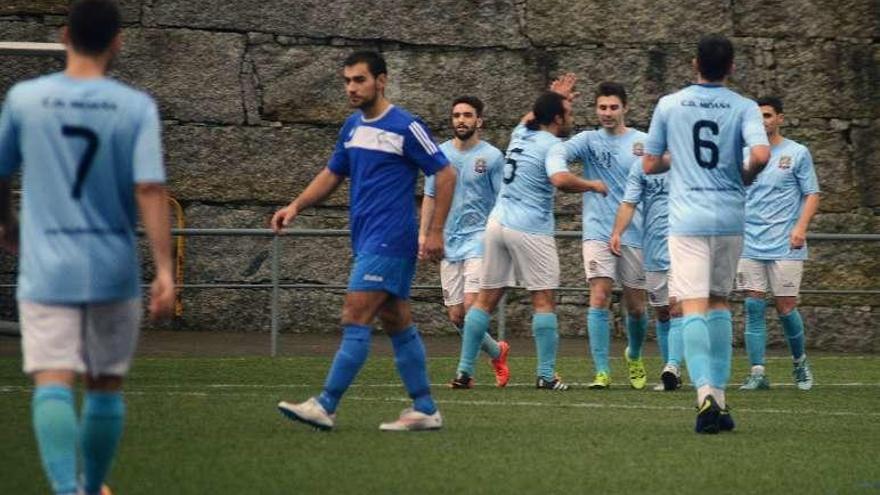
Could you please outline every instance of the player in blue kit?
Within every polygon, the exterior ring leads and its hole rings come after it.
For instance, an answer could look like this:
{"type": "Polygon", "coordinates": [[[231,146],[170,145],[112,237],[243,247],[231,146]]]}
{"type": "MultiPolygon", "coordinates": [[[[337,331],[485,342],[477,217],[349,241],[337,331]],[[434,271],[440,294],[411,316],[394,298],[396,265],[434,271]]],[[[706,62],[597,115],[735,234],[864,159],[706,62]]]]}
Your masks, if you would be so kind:
{"type": "Polygon", "coordinates": [[[611,251],[618,256],[622,256],[622,235],[636,214],[638,205],[642,206],[644,218],[643,239],[644,268],[649,302],[654,309],[657,318],[655,323],[658,344],[664,365],[661,375],[661,382],[654,390],[676,391],[681,386],[680,369],[684,351],[681,330],[680,306],[668,295],[668,281],[669,259],[667,242],[668,234],[668,172],[646,176],[640,163],[636,162],[631,170],[627,182],[623,200],[620,205],[611,236],[610,245],[611,251]]]}
{"type": "Polygon", "coordinates": [[[578,193],[589,191],[605,192],[603,183],[583,179],[569,172],[565,163],[552,166],[547,160],[548,150],[570,132],[572,125],[572,102],[576,80],[573,74],[568,74],[553,82],[550,92],[543,93],[536,101],[533,109],[513,131],[507,151],[501,192],[491,213],[485,235],[483,267],[480,289],[477,299],[465,316],[461,354],[455,382],[466,383],[473,377],[475,360],[490,323],[491,315],[512,279],[520,280],[531,294],[534,312],[532,327],[537,353],[536,388],[549,390],[567,390],[568,386],[556,375],[555,366],[558,343],[558,332],[554,292],[559,284],[560,270],[554,235],[554,190],[578,193]]]}
{"type": "Polygon", "coordinates": [[[724,391],[730,376],[732,335],[732,323],[728,297],[733,287],[736,265],[741,252],[744,223],[745,185],[750,184],[766,165],[770,152],[757,104],[726,88],[724,84],[733,67],[734,49],[730,41],[722,36],[710,35],[699,40],[694,67],[698,73],[698,83],[661,98],[653,114],[643,161],[644,171],[649,174],[661,173],[669,169],[669,247],[671,274],[669,286],[670,294],[682,303],[682,328],[688,371],[697,393],[698,411],[695,427],[696,433],[712,433],[733,429],[734,424],[728,410],[724,391]],[[661,157],[668,150],[671,156],[671,166],[665,165],[661,157]],[[748,162],[743,166],[743,147],[749,150],[748,162]]]}
{"type": "Polygon", "coordinates": [[[345,121],[329,163],[296,199],[273,215],[271,226],[277,232],[291,223],[301,211],[321,201],[334,191],[346,177],[350,177],[350,223],[354,261],[342,313],[343,337],[320,395],[298,404],[281,401],[278,409],[289,418],[326,430],[334,428],[337,405],[368,357],[372,324],[377,316],[393,344],[396,365],[405,387],[413,401],[413,407],[405,409],[397,420],[379,425],[382,431],[434,430],[442,427],[442,418],[431,396],[423,342],[412,320],[408,298],[418,256],[437,261],[443,256],[443,229],[453,195],[456,173],[421,121],[404,110],[391,104],[384,96],[387,79],[386,62],[379,53],[362,51],[353,53],[344,61],[343,74],[350,106],[359,109],[345,121]],[[436,175],[434,215],[420,254],[414,200],[415,186],[419,169],[427,175],[436,175]]]}
{"type": "MultiPolygon", "coordinates": [[[[502,153],[492,145],[480,139],[480,131],[483,125],[484,102],[474,96],[463,96],[452,101],[451,120],[454,137],[440,145],[440,149],[449,158],[457,173],[455,193],[444,231],[444,259],[441,263],[440,272],[444,303],[447,307],[449,318],[460,333],[466,312],[472,306],[479,290],[483,251],[483,239],[487,221],[501,186],[504,161],[502,153]]],[[[510,379],[507,361],[510,346],[504,341],[496,342],[487,332],[480,347],[490,357],[497,386],[504,387],[510,379]]],[[[425,239],[433,216],[435,189],[434,177],[428,177],[425,183],[420,222],[420,242],[425,239]]],[[[465,383],[451,382],[451,388],[472,388],[473,379],[465,383]]]]}
{"type": "Polygon", "coordinates": [[[819,207],[819,187],[811,155],[806,147],[783,136],[779,128],[784,124],[783,104],[779,98],[769,97],[757,100],[771,147],[771,156],[767,167],[747,190],[744,248],[737,275],[738,289],[745,291],[745,343],[752,370],[741,390],[767,389],[770,385],[763,366],[766,343],[765,298],[768,287],[772,290],[778,315],[793,358],[793,375],[797,388],[808,391],[813,385],[813,376],[804,351],[804,323],[797,309],[797,298],[803,271],[803,264],[807,257],[806,233],[810,222],[819,207]]]}
{"type": "Polygon", "coordinates": [[[601,180],[608,188],[608,196],[583,194],[583,257],[586,276],[590,287],[590,306],[587,316],[590,349],[594,362],[596,374],[590,389],[607,389],[612,384],[609,360],[612,290],[615,280],[623,286],[628,344],[625,354],[631,386],[641,390],[646,384],[646,371],[640,354],[647,330],[647,317],[645,313],[645,277],[642,258],[642,208],[637,208],[629,227],[623,232],[619,256],[612,253],[609,244],[617,210],[623,199],[626,181],[632,166],[638,163],[643,152],[646,134],[626,126],[627,95],[624,87],[620,83],[604,82],[598,86],[595,96],[595,108],[602,128],[582,132],[551,149],[548,158],[554,166],[576,161],[583,162],[584,177],[591,180],[601,180]]]}
{"type": "Polygon", "coordinates": [[[55,494],[110,493],[104,485],[124,427],[126,409],[122,394],[123,378],[129,369],[136,346],[141,316],[140,274],[135,231],[138,209],[151,244],[156,273],[151,289],[150,312],[152,317],[169,316],[174,301],[169,218],[157,107],[149,96],[105,76],[108,66],[121,48],[119,9],[113,2],[102,0],[73,1],[62,36],[67,54],[65,71],[14,85],[4,101],[0,121],[0,225],[4,247],[21,253],[17,295],[22,334],[23,368],[33,379],[32,420],[43,468],[55,494]],[[11,209],[10,179],[19,166],[22,170],[22,201],[20,245],[16,218],[11,209]],[[75,409],[74,386],[78,376],[82,376],[85,390],[79,421],[75,409]],[[77,474],[78,456],[81,464],[81,486],[77,474]]]}

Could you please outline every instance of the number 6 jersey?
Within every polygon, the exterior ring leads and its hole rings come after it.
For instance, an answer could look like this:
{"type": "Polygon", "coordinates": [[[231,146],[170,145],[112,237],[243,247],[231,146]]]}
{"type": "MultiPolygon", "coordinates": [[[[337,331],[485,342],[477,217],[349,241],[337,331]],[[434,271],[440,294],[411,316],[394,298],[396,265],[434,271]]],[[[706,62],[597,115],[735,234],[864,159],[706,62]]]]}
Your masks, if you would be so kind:
{"type": "Polygon", "coordinates": [[[549,132],[541,130],[531,130],[521,123],[512,132],[506,155],[501,188],[497,200],[489,218],[496,220],[505,227],[526,233],[552,236],[555,230],[554,209],[554,201],[555,189],[549,178],[556,173],[569,171],[564,163],[555,165],[548,163],[547,156],[550,148],[562,140],[549,132]]]}
{"type": "Polygon", "coordinates": [[[75,304],[129,299],[139,296],[139,266],[135,237],[137,213],[134,187],[138,183],[164,183],[158,114],[155,103],[148,95],[109,78],[77,79],[58,73],[17,84],[9,91],[0,114],[0,176],[7,178],[22,166],[22,207],[18,299],[50,304],[75,304]]]}
{"type": "Polygon", "coordinates": [[[660,99],[653,115],[645,148],[646,153],[660,157],[667,149],[671,155],[671,169],[669,175],[669,215],[670,235],[685,236],[710,236],[743,235],[745,191],[741,176],[742,148],[768,144],[760,112],[755,102],[717,84],[695,84],[660,99]]]}

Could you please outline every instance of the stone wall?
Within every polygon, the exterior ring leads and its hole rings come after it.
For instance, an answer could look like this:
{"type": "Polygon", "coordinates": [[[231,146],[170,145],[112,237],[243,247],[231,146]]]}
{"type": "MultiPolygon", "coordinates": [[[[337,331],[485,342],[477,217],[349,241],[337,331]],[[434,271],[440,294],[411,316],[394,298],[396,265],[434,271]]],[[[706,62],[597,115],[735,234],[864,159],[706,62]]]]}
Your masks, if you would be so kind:
{"type": "MultiPolygon", "coordinates": [[[[536,95],[556,74],[571,70],[579,74],[586,94],[597,82],[611,78],[625,83],[631,94],[630,125],[646,129],[655,99],[692,79],[690,61],[699,34],[718,31],[732,37],[738,50],[733,87],[749,95],[776,94],[785,100],[788,119],[786,134],[810,146],[825,195],[813,232],[880,232],[880,67],[880,4],[873,0],[736,0],[625,1],[495,0],[474,1],[274,0],[235,2],[228,0],[123,0],[126,45],[114,75],[154,94],[162,112],[170,191],[185,208],[187,227],[265,227],[272,211],[292,198],[325,163],[347,110],[338,72],[341,60],[355,48],[377,48],[386,55],[390,70],[389,98],[426,119],[440,141],[448,136],[446,125],[449,100],[463,93],[475,94],[487,101],[488,139],[503,149],[511,129],[536,95]]],[[[880,330],[876,325],[880,304],[876,296],[807,296],[803,300],[811,344],[829,350],[880,351],[880,330]]],[[[186,250],[185,283],[264,282],[269,281],[269,240],[264,238],[190,238],[186,250]]],[[[185,314],[173,326],[185,329],[267,331],[269,294],[261,290],[185,290],[185,314]]],[[[814,243],[803,286],[821,289],[880,289],[880,245],[863,243],[814,243]]],[[[284,282],[345,283],[350,252],[345,239],[284,239],[282,277],[284,282]]],[[[0,41],[55,41],[65,10],[66,0],[5,0],[0,7],[0,41]]],[[[282,330],[288,332],[335,331],[341,297],[340,290],[285,291],[282,330]]],[[[61,67],[59,61],[0,56],[0,90],[4,91],[15,81],[61,67]]],[[[347,197],[345,188],[299,221],[300,227],[345,228],[347,197]]],[[[425,332],[448,332],[437,291],[415,291],[416,318],[425,332]]],[[[563,333],[584,334],[585,297],[581,292],[560,295],[563,333]]],[[[584,285],[578,242],[561,241],[564,286],[584,285]]],[[[559,229],[579,229],[579,198],[563,194],[558,201],[559,229]]],[[[529,310],[521,292],[513,295],[509,312],[510,330],[527,334],[529,310]]],[[[597,125],[588,97],[576,106],[576,123],[582,128],[597,125]]],[[[436,267],[422,266],[417,284],[437,284],[436,267]]],[[[12,260],[3,258],[3,279],[8,282],[14,269],[12,260]]],[[[778,344],[780,332],[771,317],[771,333],[778,344]]]]}

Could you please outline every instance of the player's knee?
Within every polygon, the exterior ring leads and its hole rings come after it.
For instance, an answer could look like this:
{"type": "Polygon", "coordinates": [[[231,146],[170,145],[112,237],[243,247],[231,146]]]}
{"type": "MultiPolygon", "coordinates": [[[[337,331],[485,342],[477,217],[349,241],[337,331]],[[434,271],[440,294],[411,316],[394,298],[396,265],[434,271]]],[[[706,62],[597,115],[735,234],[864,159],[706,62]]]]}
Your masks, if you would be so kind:
{"type": "Polygon", "coordinates": [[[775,304],[776,308],[779,315],[786,315],[792,312],[796,307],[796,298],[792,297],[776,297],[775,304]]]}
{"type": "Polygon", "coordinates": [[[669,306],[662,306],[654,308],[656,316],[659,321],[664,322],[669,321],[671,317],[671,311],[669,306]]]}
{"type": "Polygon", "coordinates": [[[612,298],[610,289],[605,287],[602,285],[591,284],[590,295],[590,307],[594,308],[605,309],[611,306],[612,298]]]}

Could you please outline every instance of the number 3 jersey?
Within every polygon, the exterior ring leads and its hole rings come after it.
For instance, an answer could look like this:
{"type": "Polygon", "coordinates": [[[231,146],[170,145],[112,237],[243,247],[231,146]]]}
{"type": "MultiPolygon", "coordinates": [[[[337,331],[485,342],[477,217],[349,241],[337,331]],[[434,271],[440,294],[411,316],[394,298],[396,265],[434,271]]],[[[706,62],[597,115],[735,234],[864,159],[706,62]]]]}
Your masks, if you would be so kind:
{"type": "Polygon", "coordinates": [[[139,267],[135,235],[137,213],[134,187],[138,183],[164,183],[158,112],[155,103],[148,95],[109,78],[75,79],[59,73],[17,84],[9,91],[0,114],[0,176],[7,178],[21,166],[22,170],[22,205],[18,299],[50,304],[75,304],[129,299],[139,296],[139,267]]]}
{"type": "Polygon", "coordinates": [[[554,211],[554,201],[555,189],[549,178],[556,173],[569,171],[564,163],[550,164],[547,160],[549,149],[562,140],[548,132],[541,130],[531,130],[521,123],[513,130],[506,155],[501,188],[497,201],[490,215],[490,220],[495,219],[503,226],[525,233],[553,236],[555,230],[554,211]]]}
{"type": "Polygon", "coordinates": [[[646,153],[660,157],[667,149],[671,155],[671,169],[669,175],[669,215],[670,235],[687,236],[709,236],[742,235],[744,226],[745,189],[741,178],[742,148],[768,144],[760,112],[756,103],[720,85],[712,84],[695,84],[661,98],[654,112],[645,149],[646,153]]]}

